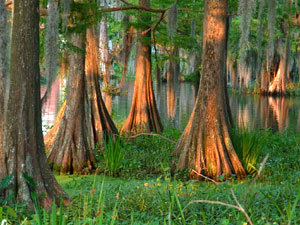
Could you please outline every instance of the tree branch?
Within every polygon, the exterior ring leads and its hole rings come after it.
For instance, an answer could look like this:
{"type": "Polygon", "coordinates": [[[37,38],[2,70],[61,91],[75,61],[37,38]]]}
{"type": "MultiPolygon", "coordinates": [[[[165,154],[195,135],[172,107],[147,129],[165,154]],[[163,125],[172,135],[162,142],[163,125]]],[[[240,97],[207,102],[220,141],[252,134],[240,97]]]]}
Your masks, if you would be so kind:
{"type": "Polygon", "coordinates": [[[199,176],[212,182],[218,186],[219,183],[220,185],[220,183],[210,178],[199,173],[193,169],[192,168],[192,172],[199,176]]]}
{"type": "Polygon", "coordinates": [[[250,225],[253,225],[253,223],[250,217],[245,210],[238,201],[232,189],[231,188],[232,195],[237,205],[234,205],[226,203],[219,201],[201,200],[194,200],[190,202],[185,206],[183,210],[184,210],[189,206],[194,203],[206,203],[211,204],[222,205],[228,207],[234,208],[240,211],[244,214],[248,221],[250,225]]]}
{"type": "MultiPolygon", "coordinates": [[[[118,11],[129,10],[134,9],[147,11],[155,13],[166,13],[169,8],[165,9],[156,9],[140,6],[134,5],[130,3],[125,0],[122,0],[120,1],[129,6],[119,7],[110,8],[100,9],[99,12],[111,12],[118,11]]],[[[195,12],[204,12],[204,10],[196,10],[184,8],[179,8],[178,11],[195,12]]]]}
{"type": "Polygon", "coordinates": [[[153,45],[155,46],[156,40],[155,36],[155,32],[157,28],[157,27],[161,22],[164,18],[165,17],[165,13],[166,12],[162,13],[159,19],[155,25],[153,27],[152,32],[153,36],[152,34],[153,41],[153,45]]]}
{"type": "Polygon", "coordinates": [[[132,5],[130,6],[119,7],[107,8],[99,9],[98,12],[109,12],[122,11],[131,10],[133,9],[146,11],[156,13],[162,13],[166,11],[167,10],[161,9],[157,9],[149,8],[140,6],[136,6],[132,5]]]}

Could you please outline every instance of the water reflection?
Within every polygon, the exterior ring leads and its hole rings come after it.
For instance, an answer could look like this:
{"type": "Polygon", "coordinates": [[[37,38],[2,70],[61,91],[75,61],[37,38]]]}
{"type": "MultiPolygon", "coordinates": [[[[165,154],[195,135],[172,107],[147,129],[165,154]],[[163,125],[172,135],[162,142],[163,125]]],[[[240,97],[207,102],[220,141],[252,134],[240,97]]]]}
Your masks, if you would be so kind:
{"type": "MultiPolygon", "coordinates": [[[[60,108],[60,101],[59,101],[62,97],[62,88],[60,80],[57,80],[53,83],[51,91],[46,100],[43,104],[42,112],[43,132],[45,133],[47,125],[48,126],[52,126],[56,118],[56,116],[60,108]]],[[[41,89],[41,96],[44,96],[44,94],[46,90],[47,87],[46,86],[42,86],[41,89]]]]}
{"type": "Polygon", "coordinates": [[[230,104],[234,118],[236,123],[239,127],[248,127],[252,129],[265,129],[269,128],[275,131],[281,131],[285,130],[289,128],[299,132],[299,126],[296,124],[299,123],[299,110],[300,98],[292,98],[255,96],[244,96],[230,95],[230,104]]]}
{"type": "MultiPolygon", "coordinates": [[[[230,95],[230,105],[235,123],[240,127],[248,127],[252,129],[264,129],[269,128],[280,131],[290,128],[296,131],[300,131],[300,98],[280,98],[256,96],[250,96],[230,95]]],[[[164,127],[170,127],[174,126],[180,130],[184,129],[192,112],[197,92],[197,85],[189,83],[182,83],[172,86],[162,83],[159,89],[154,86],[158,110],[164,127]]],[[[103,96],[115,122],[120,123],[124,122],[130,110],[134,86],[134,81],[125,83],[123,89],[128,91],[127,95],[119,96],[103,96]]],[[[43,125],[52,125],[60,106],[59,102],[61,90],[58,80],[53,85],[52,91],[43,108],[43,125]]]]}

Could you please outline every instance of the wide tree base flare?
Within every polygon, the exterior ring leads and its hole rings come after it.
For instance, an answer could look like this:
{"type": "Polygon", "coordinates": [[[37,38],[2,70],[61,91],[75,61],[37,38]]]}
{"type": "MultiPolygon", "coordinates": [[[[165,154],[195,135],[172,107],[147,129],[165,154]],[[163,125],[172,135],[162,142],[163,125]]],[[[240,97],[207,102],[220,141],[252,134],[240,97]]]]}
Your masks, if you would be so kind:
{"type": "Polygon", "coordinates": [[[174,153],[180,156],[176,169],[191,169],[197,171],[190,174],[191,179],[203,179],[198,174],[212,178],[219,181],[221,175],[228,179],[233,173],[239,178],[243,178],[246,174],[233,147],[229,134],[230,122],[227,107],[227,102],[224,96],[226,96],[224,81],[225,69],[226,29],[227,5],[227,0],[206,0],[205,5],[204,28],[202,65],[202,73],[198,95],[193,112],[186,128],[176,145],[174,153]]]}

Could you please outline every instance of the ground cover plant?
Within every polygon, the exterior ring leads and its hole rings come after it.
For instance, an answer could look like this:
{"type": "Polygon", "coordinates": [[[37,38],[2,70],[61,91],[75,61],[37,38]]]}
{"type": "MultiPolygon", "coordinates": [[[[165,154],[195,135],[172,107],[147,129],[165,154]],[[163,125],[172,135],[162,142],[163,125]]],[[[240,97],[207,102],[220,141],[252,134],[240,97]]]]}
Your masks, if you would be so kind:
{"type": "MultiPolygon", "coordinates": [[[[253,224],[300,224],[300,218],[300,173],[300,160],[299,156],[300,146],[300,134],[287,131],[280,133],[273,133],[269,131],[259,131],[259,135],[264,139],[264,147],[253,167],[259,168],[266,155],[269,155],[258,178],[256,172],[251,172],[245,180],[239,181],[234,177],[224,182],[215,183],[205,180],[201,181],[187,180],[180,172],[175,170],[173,165],[176,158],[171,155],[174,144],[156,136],[140,136],[130,140],[121,139],[117,145],[122,145],[125,154],[117,171],[113,167],[113,174],[106,165],[103,153],[98,153],[100,161],[95,175],[84,176],[74,175],[57,176],[58,181],[71,197],[73,201],[66,207],[53,205],[50,211],[43,209],[36,203],[33,213],[26,211],[26,206],[21,204],[9,204],[3,201],[0,210],[0,218],[5,218],[9,224],[157,224],[250,224],[244,213],[237,209],[229,206],[238,206],[234,196],[248,216],[253,224]],[[225,203],[230,205],[219,205],[225,203]]],[[[181,133],[172,129],[164,132],[162,136],[175,140],[181,133]]],[[[242,130],[240,136],[253,138],[254,134],[249,131],[242,130]]],[[[1,185],[6,185],[4,180],[1,185]]]]}

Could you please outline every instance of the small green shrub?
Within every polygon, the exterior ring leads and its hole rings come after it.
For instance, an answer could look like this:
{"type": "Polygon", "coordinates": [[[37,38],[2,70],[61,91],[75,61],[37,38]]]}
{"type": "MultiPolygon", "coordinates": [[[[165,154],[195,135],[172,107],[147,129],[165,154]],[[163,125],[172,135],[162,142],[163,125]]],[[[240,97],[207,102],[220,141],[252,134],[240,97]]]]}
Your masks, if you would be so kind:
{"type": "Polygon", "coordinates": [[[109,175],[111,176],[115,176],[121,168],[123,163],[124,155],[124,150],[123,150],[120,138],[118,137],[112,138],[114,137],[110,136],[105,144],[104,161],[105,159],[105,168],[109,175]]]}
{"type": "Polygon", "coordinates": [[[264,148],[265,142],[264,135],[259,131],[250,131],[249,129],[245,128],[241,129],[237,128],[235,128],[231,130],[231,138],[233,146],[244,168],[248,174],[252,174],[256,172],[257,171],[257,167],[256,166],[258,163],[259,158],[264,148]]]}

